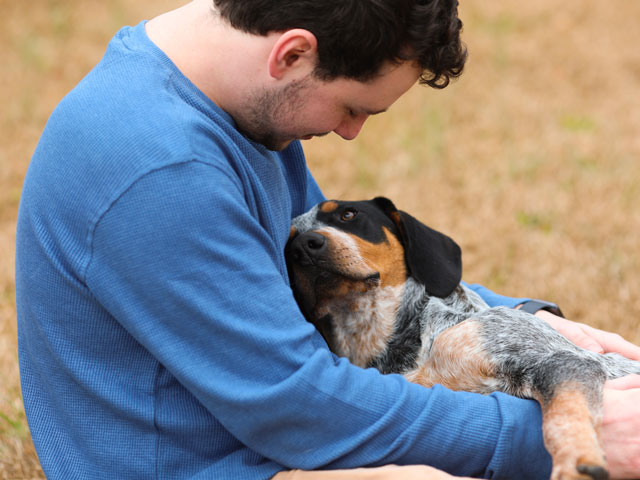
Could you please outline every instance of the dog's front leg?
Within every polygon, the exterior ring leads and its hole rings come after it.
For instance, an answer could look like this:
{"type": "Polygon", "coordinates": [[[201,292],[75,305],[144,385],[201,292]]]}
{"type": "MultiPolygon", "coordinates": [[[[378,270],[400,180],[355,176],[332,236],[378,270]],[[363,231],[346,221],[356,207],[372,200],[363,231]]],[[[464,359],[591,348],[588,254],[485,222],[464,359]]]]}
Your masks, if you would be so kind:
{"type": "MultiPolygon", "coordinates": [[[[593,401],[594,392],[585,392],[585,385],[570,381],[555,386],[554,393],[550,399],[544,398],[538,398],[542,406],[543,418],[543,431],[545,444],[553,459],[552,480],[572,480],[576,479],[605,480],[609,477],[603,452],[600,446],[599,439],[600,412],[601,408],[599,400],[593,401]]],[[[596,391],[601,391],[601,386],[595,386],[596,391]]]]}

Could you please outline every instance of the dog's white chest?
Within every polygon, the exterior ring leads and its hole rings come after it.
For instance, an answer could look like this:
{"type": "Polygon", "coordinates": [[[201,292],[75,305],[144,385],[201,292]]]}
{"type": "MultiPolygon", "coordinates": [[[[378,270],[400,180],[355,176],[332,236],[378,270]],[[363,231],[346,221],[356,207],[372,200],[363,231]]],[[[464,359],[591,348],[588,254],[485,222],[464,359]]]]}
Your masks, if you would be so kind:
{"type": "Polygon", "coordinates": [[[371,360],[384,351],[389,340],[394,332],[396,317],[403,291],[403,285],[398,286],[375,289],[364,294],[346,296],[338,302],[333,302],[327,309],[333,320],[335,348],[337,354],[349,358],[353,364],[363,367],[367,367],[371,360]]]}

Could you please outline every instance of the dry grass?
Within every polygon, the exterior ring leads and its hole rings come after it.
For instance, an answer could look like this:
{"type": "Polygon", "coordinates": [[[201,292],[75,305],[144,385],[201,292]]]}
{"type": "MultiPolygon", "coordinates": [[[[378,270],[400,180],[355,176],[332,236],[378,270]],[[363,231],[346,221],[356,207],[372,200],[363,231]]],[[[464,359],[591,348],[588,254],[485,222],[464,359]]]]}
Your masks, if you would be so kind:
{"type": "MultiPolygon", "coordinates": [[[[466,280],[485,284],[505,294],[534,296],[558,301],[569,316],[620,333],[640,344],[640,299],[633,293],[640,290],[640,254],[636,245],[640,230],[640,62],[639,1],[621,0],[613,3],[594,0],[569,0],[560,4],[547,0],[534,2],[465,0],[461,10],[471,57],[464,77],[442,92],[416,87],[386,114],[370,120],[359,138],[350,144],[332,136],[306,144],[310,165],[329,197],[362,198],[383,194],[434,227],[448,232],[463,245],[466,280]]],[[[17,366],[13,265],[15,219],[23,175],[44,123],[56,103],[100,58],[108,40],[121,24],[133,24],[180,3],[167,1],[36,0],[32,2],[1,1],[0,56],[3,60],[0,88],[2,111],[0,134],[0,373],[0,478],[41,478],[22,409],[17,366]]]]}

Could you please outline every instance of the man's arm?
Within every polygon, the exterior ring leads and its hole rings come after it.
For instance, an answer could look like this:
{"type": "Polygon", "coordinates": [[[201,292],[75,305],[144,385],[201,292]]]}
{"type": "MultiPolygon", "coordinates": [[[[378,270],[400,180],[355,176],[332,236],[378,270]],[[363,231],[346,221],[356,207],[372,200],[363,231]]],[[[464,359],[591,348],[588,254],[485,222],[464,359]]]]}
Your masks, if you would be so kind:
{"type": "Polygon", "coordinates": [[[468,284],[463,281],[463,284],[478,294],[490,307],[503,306],[513,308],[529,300],[529,298],[515,297],[509,297],[498,294],[479,284],[468,284]]]}
{"type": "Polygon", "coordinates": [[[87,285],[126,330],[177,378],[235,437],[254,450],[288,468],[348,468],[366,465],[426,463],[457,474],[489,476],[493,478],[546,478],[550,471],[550,460],[542,444],[538,404],[500,394],[486,396],[413,385],[398,375],[382,375],[373,369],[363,370],[331,354],[315,329],[302,318],[286,281],[281,252],[249,211],[239,188],[229,175],[212,166],[193,161],[151,172],[126,191],[100,220],[93,237],[93,255],[87,273],[87,285]]]}
{"type": "Polygon", "coordinates": [[[326,198],[317,183],[309,170],[307,168],[307,176],[306,199],[305,212],[311,209],[313,206],[326,200],[326,198]]]}

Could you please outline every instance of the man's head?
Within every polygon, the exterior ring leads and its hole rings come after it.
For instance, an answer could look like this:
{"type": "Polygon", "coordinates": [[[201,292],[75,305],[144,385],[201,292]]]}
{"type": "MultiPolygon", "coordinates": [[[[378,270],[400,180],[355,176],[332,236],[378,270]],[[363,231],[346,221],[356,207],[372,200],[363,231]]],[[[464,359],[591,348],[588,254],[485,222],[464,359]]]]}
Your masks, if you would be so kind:
{"type": "MultiPolygon", "coordinates": [[[[257,41],[250,45],[266,55],[248,66],[252,75],[238,78],[245,88],[231,88],[233,101],[223,105],[247,137],[274,150],[280,150],[296,139],[305,139],[334,132],[346,139],[355,138],[369,115],[385,111],[418,80],[436,88],[444,88],[452,78],[461,74],[466,57],[466,50],[460,40],[461,23],[457,16],[457,0],[213,0],[216,10],[225,23],[238,32],[257,41]]],[[[247,48],[236,47],[239,56],[246,56],[247,48]]]]}
{"type": "Polygon", "coordinates": [[[317,62],[314,75],[323,80],[331,80],[342,77],[360,81],[367,81],[378,75],[385,63],[414,62],[422,69],[421,82],[436,88],[445,88],[452,77],[461,75],[467,54],[466,49],[459,38],[462,25],[457,13],[458,0],[214,0],[215,8],[234,28],[257,35],[286,31],[292,29],[304,29],[312,33],[317,41],[317,62]]]}
{"type": "Polygon", "coordinates": [[[246,96],[233,116],[239,129],[248,137],[272,150],[281,150],[297,139],[308,139],[314,136],[321,136],[333,132],[348,140],[354,139],[369,116],[384,112],[417,81],[420,71],[413,63],[405,62],[400,64],[385,64],[382,68],[380,74],[366,82],[342,78],[326,81],[320,80],[310,73],[294,81],[278,83],[274,86],[269,88],[262,86],[256,88],[246,96]]]}

